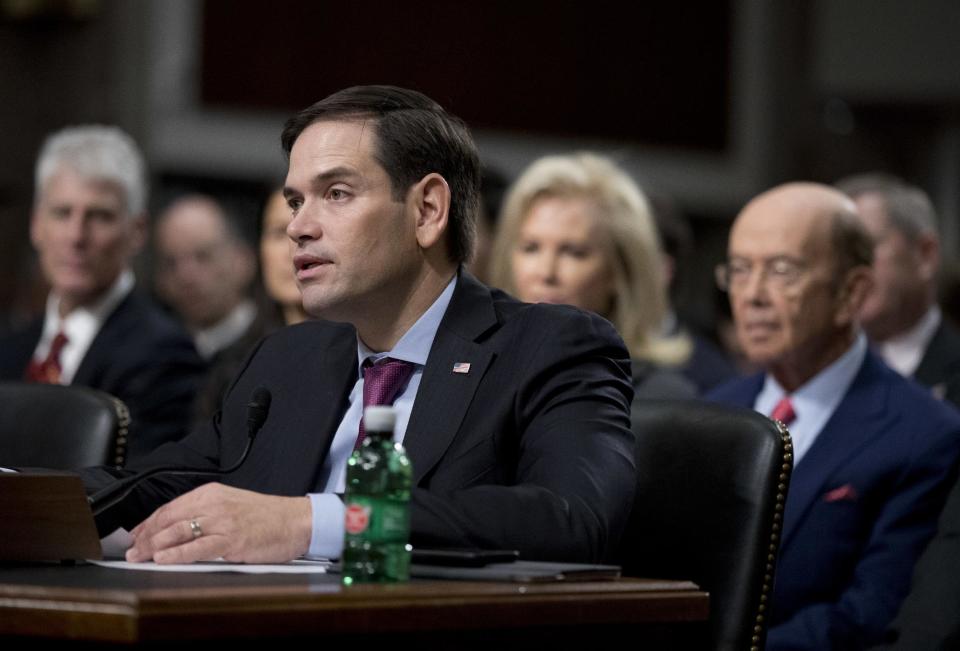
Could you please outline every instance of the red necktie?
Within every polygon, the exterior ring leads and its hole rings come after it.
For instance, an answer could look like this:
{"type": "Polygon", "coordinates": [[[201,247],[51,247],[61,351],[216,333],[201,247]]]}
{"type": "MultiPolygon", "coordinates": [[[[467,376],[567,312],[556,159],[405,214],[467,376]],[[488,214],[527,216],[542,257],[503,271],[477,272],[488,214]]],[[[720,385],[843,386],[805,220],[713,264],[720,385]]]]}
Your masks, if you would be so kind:
{"type": "MultiPolygon", "coordinates": [[[[414,363],[395,359],[387,357],[371,365],[368,360],[364,362],[363,369],[364,380],[363,393],[363,407],[375,405],[392,405],[394,401],[408,381],[414,370],[414,363]]],[[[361,415],[358,438],[353,449],[358,449],[365,436],[362,413],[361,415]]]]}
{"type": "Polygon", "coordinates": [[[59,384],[62,370],[60,356],[64,347],[68,343],[68,339],[61,330],[53,339],[47,357],[39,362],[32,359],[26,370],[25,379],[29,382],[55,384],[59,384]]]}
{"type": "Polygon", "coordinates": [[[796,414],[790,400],[789,396],[784,396],[776,405],[770,415],[772,419],[781,421],[784,425],[788,425],[794,421],[796,417],[796,414]]]}

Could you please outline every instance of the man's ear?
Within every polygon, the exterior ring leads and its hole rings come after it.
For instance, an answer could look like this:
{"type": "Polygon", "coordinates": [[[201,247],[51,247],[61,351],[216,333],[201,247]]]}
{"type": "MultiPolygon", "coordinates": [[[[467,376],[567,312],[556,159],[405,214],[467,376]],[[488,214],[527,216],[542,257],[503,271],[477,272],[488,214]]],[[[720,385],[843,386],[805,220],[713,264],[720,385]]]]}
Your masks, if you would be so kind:
{"type": "Polygon", "coordinates": [[[437,173],[430,173],[412,186],[408,195],[408,204],[414,212],[416,219],[415,227],[418,244],[423,249],[428,249],[445,241],[444,237],[447,229],[451,197],[450,189],[445,179],[437,173]]]}
{"type": "Polygon", "coordinates": [[[916,259],[918,266],[918,274],[925,281],[932,282],[936,275],[939,267],[940,259],[940,252],[939,241],[937,237],[930,233],[923,233],[918,236],[915,246],[916,255],[916,259]]]}
{"type": "Polygon", "coordinates": [[[42,238],[40,222],[42,218],[40,212],[41,208],[39,203],[35,203],[31,212],[30,227],[30,240],[35,250],[39,250],[39,243],[42,238]]]}
{"type": "Polygon", "coordinates": [[[838,290],[837,299],[837,305],[835,313],[835,322],[839,325],[845,325],[857,320],[860,310],[874,283],[873,271],[872,267],[860,264],[847,272],[838,290]]]}

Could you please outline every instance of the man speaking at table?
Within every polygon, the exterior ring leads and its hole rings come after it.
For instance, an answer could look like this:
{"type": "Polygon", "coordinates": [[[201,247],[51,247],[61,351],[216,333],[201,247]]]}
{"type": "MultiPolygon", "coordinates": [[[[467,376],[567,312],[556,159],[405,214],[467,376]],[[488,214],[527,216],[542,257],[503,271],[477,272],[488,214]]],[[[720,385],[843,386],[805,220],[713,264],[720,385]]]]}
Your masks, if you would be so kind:
{"type": "MultiPolygon", "coordinates": [[[[472,248],[478,200],[479,161],[467,127],[424,95],[390,86],[346,88],[290,118],[281,138],[290,163],[284,191],[293,215],[288,231],[305,309],[320,320],[288,328],[261,341],[235,380],[212,424],[159,451],[139,467],[162,463],[227,467],[240,456],[246,437],[247,401],[256,387],[265,386],[273,395],[270,412],[245,464],[220,484],[180,478],[150,480],[98,520],[101,532],[136,525],[129,561],[186,562],[219,557],[242,562],[284,561],[306,554],[338,557],[342,545],[344,466],[356,440],[363,402],[393,402],[399,413],[398,432],[413,462],[415,487],[411,499],[411,541],[415,545],[518,549],[527,558],[593,562],[610,557],[629,512],[635,480],[633,441],[629,428],[629,357],[612,327],[602,319],[568,307],[523,304],[483,286],[461,269],[472,248]],[[396,379],[393,399],[364,392],[364,375],[371,385],[396,379]]],[[[104,487],[113,477],[105,468],[85,472],[89,489],[104,487]]]]}

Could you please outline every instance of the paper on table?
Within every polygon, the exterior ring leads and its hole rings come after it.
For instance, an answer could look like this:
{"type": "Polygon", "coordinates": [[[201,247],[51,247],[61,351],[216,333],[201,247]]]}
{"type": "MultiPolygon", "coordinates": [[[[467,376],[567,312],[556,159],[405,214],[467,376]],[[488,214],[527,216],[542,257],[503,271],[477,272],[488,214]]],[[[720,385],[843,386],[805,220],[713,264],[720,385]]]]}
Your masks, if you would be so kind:
{"type": "Polygon", "coordinates": [[[210,573],[217,572],[229,572],[249,574],[325,574],[332,563],[327,560],[307,560],[299,559],[280,564],[255,564],[233,563],[221,560],[199,562],[190,564],[168,564],[162,565],[151,562],[103,561],[93,560],[87,561],[92,564],[110,568],[145,571],[210,573]]]}
{"type": "Polygon", "coordinates": [[[100,540],[101,543],[102,555],[104,559],[123,559],[126,551],[133,543],[132,535],[126,530],[122,528],[118,528],[113,532],[100,540]]]}

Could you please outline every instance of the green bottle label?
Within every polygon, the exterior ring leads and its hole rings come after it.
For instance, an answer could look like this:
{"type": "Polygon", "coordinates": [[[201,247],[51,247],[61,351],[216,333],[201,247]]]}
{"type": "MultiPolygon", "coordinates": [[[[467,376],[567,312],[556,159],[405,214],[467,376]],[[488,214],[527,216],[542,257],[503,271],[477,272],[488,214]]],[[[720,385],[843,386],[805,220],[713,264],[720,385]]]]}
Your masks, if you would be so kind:
{"type": "Polygon", "coordinates": [[[350,495],[346,504],[345,525],[347,539],[354,539],[377,543],[406,543],[409,536],[409,513],[408,504],[387,499],[358,495],[350,495]]]}

